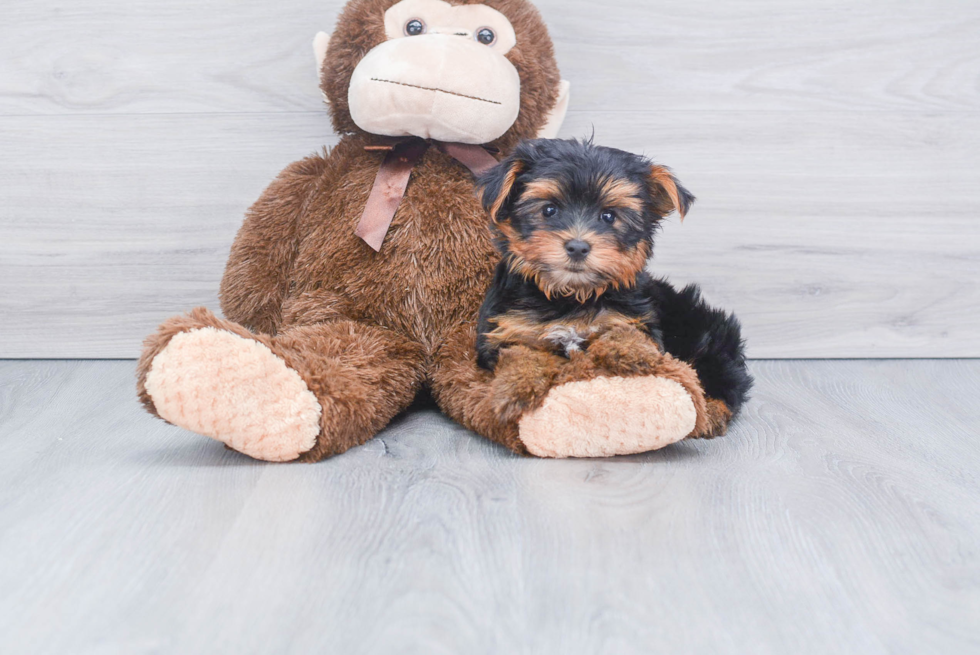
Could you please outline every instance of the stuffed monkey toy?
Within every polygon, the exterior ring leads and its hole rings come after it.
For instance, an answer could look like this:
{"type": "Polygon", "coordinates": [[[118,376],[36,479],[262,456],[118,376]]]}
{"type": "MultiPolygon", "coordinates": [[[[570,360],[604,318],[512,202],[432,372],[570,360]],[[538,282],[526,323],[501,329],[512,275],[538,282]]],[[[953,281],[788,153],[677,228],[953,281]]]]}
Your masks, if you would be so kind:
{"type": "Polygon", "coordinates": [[[330,38],[320,34],[314,44],[320,64],[321,84],[340,143],[330,151],[289,165],[251,208],[232,249],[221,287],[222,320],[203,307],[164,323],[146,342],[138,370],[138,395],[153,415],[259,460],[314,462],[371,440],[426,387],[448,417],[517,453],[554,457],[599,456],[645,452],[685,438],[723,434],[729,417],[722,403],[708,403],[693,367],[660,352],[642,333],[620,334],[570,359],[518,347],[504,351],[494,374],[477,366],[476,318],[499,257],[473,180],[526,139],[555,136],[564,118],[570,88],[560,77],[548,32],[537,10],[525,0],[350,0],[330,38]]]}

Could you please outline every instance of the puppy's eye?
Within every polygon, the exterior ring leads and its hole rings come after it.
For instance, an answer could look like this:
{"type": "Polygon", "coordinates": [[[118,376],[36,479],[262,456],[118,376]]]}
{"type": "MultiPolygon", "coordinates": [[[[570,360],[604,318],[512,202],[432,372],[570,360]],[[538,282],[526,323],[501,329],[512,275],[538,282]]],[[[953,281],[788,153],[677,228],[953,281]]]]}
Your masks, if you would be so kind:
{"type": "Polygon", "coordinates": [[[409,36],[417,36],[425,33],[425,25],[420,19],[412,19],[405,25],[405,33],[409,36]]]}
{"type": "Polygon", "coordinates": [[[616,219],[616,215],[613,211],[606,211],[602,212],[601,217],[600,217],[602,221],[609,224],[613,224],[616,219]]]}
{"type": "Polygon", "coordinates": [[[546,218],[550,218],[556,215],[559,209],[554,205],[550,204],[543,207],[542,213],[546,218]]]}
{"type": "Polygon", "coordinates": [[[477,41],[485,45],[490,46],[495,42],[496,38],[494,31],[488,28],[482,28],[477,32],[476,37],[477,41]]]}

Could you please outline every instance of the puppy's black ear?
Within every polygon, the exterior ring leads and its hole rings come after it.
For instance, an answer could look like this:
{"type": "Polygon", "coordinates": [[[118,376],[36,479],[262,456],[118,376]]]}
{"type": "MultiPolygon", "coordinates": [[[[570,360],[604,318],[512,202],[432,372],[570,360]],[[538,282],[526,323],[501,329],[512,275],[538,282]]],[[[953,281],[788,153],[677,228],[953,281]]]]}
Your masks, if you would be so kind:
{"type": "Polygon", "coordinates": [[[482,204],[494,223],[497,223],[503,210],[509,206],[510,202],[518,176],[527,169],[525,162],[515,154],[510,156],[478,179],[478,184],[482,204]]]}
{"type": "Polygon", "coordinates": [[[696,199],[687,189],[683,187],[668,168],[661,166],[655,165],[651,167],[650,181],[651,195],[658,214],[665,216],[674,211],[678,212],[682,222],[696,199]]]}

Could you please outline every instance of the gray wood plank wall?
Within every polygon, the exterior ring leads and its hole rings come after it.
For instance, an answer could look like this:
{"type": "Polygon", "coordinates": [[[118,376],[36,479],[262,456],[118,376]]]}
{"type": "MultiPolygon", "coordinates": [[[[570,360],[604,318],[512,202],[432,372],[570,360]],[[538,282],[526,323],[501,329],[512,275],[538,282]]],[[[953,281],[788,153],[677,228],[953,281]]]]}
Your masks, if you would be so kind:
{"type": "MultiPolygon", "coordinates": [[[[582,0],[538,0],[552,31],[563,72],[575,87],[565,136],[595,134],[600,143],[647,153],[672,167],[701,200],[683,226],[672,221],[659,241],[655,269],[680,282],[700,281],[710,298],[742,316],[753,357],[980,357],[980,4],[973,0],[827,0],[772,0],[664,2],[630,0],[602,5],[582,0]]],[[[332,28],[341,1],[275,3],[264,0],[166,1],[79,0],[70,3],[6,2],[0,27],[0,357],[135,357],[142,338],[166,317],[198,305],[217,306],[216,291],[227,252],[245,209],[284,165],[334,141],[318,92],[309,44],[315,31],[332,28]]]]}

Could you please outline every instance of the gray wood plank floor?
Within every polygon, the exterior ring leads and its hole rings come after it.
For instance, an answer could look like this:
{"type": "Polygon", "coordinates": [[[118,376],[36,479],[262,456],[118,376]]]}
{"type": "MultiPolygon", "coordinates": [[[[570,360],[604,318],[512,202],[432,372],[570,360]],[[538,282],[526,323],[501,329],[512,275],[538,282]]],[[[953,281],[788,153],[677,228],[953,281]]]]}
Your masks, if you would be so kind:
{"type": "Polygon", "coordinates": [[[516,458],[423,407],[399,418],[380,438],[339,458],[316,465],[262,465],[148,417],[134,401],[132,362],[0,362],[0,651],[6,655],[61,653],[563,653],[773,653],[975,653],[980,651],[980,411],[980,361],[755,362],[758,389],[744,417],[726,440],[682,443],[655,454],[609,460],[555,462],[516,458]]]}
{"type": "MultiPolygon", "coordinates": [[[[980,184],[980,3],[971,0],[826,0],[770,0],[662,2],[627,0],[604,4],[596,21],[596,3],[585,0],[537,0],[551,30],[563,74],[574,84],[571,111],[563,136],[596,135],[601,143],[646,153],[673,167],[700,199],[685,226],[670,223],[658,245],[656,271],[682,282],[701,281],[711,300],[739,312],[753,357],[980,357],[980,184]]],[[[309,42],[318,29],[330,30],[343,1],[189,0],[78,0],[70,5],[32,1],[8,4],[0,25],[0,357],[135,357],[142,339],[164,318],[202,304],[215,308],[220,272],[245,209],[283,166],[335,141],[319,95],[309,42]]]]}

